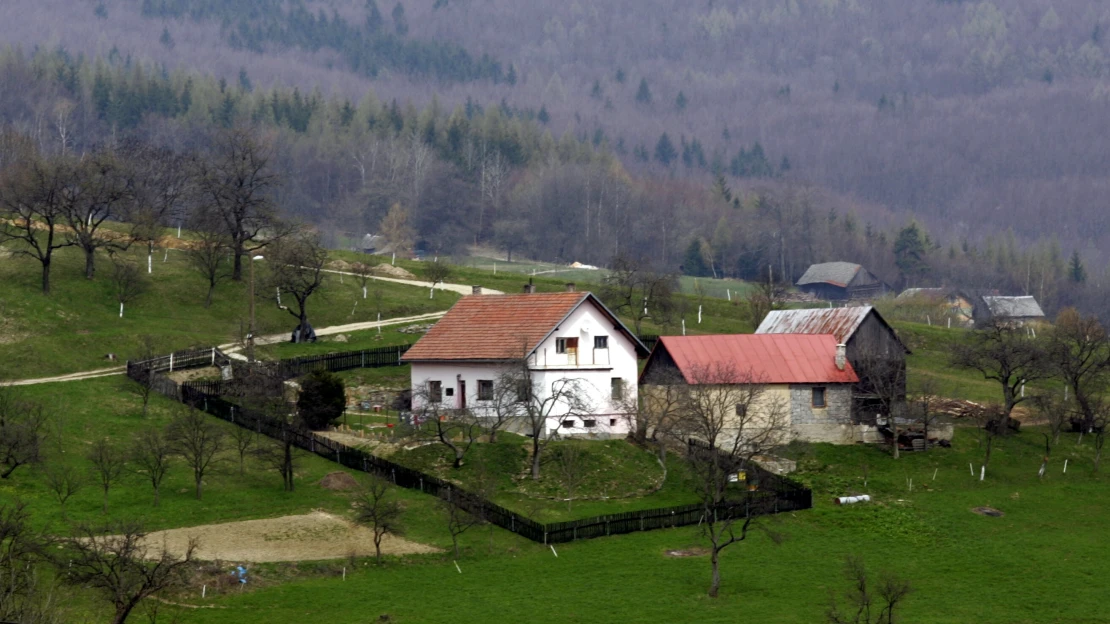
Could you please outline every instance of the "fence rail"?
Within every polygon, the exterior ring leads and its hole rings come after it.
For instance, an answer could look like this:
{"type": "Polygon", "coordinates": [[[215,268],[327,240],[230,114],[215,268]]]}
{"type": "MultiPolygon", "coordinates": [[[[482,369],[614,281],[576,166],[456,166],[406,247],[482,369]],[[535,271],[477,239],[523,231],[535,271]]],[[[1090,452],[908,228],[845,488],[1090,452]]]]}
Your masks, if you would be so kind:
{"type": "Polygon", "coordinates": [[[325,354],[313,356],[306,356],[281,360],[279,368],[282,377],[288,379],[312,372],[324,370],[334,372],[359,368],[370,368],[392,366],[401,366],[401,356],[413,345],[407,344],[395,346],[325,354]]]}
{"type": "MultiPolygon", "coordinates": [[[[403,488],[412,489],[443,498],[483,520],[533,541],[548,544],[649,530],[694,525],[702,521],[707,510],[699,504],[626,512],[564,522],[543,524],[519,514],[446,481],[319,435],[312,431],[237,405],[221,397],[219,393],[229,389],[228,383],[220,381],[178,383],[161,373],[169,371],[172,358],[174,370],[187,366],[206,366],[223,354],[213,349],[182,352],[144,362],[127,362],[127,376],[140,383],[149,383],[155,391],[226,421],[275,439],[289,441],[292,445],[354,470],[378,475],[403,488]]],[[[744,503],[719,506],[712,513],[730,515],[745,507],[745,513],[774,513],[812,508],[812,492],[798,483],[754,466],[748,466],[749,482],[758,483],[760,488],[744,503]],[[752,500],[761,501],[754,511],[750,505],[752,500]]],[[[368,360],[370,366],[397,365],[380,363],[389,360],[389,349],[397,362],[407,347],[299,358],[295,365],[281,370],[300,370],[295,367],[319,365],[352,367],[352,354],[373,352],[382,358],[368,360]]]]}

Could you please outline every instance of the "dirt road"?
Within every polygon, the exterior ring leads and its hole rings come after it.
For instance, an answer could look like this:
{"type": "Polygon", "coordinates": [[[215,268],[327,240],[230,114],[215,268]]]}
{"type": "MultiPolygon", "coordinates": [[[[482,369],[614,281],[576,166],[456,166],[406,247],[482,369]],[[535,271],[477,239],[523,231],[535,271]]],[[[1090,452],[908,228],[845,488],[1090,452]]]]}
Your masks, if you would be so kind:
{"type": "MultiPolygon", "coordinates": [[[[317,336],[324,336],[396,325],[434,321],[442,317],[446,312],[434,312],[426,314],[385,319],[380,322],[374,321],[348,324],[316,329],[317,336]]],[[[61,382],[78,381],[121,374],[125,373],[125,366],[114,367],[50,377],[2,382],[0,385],[10,385],[14,386],[61,382]]],[[[256,345],[275,344],[289,339],[289,332],[258,337],[256,345]]],[[[217,347],[233,358],[245,360],[247,358],[239,353],[244,346],[237,343],[229,343],[217,347]]]]}

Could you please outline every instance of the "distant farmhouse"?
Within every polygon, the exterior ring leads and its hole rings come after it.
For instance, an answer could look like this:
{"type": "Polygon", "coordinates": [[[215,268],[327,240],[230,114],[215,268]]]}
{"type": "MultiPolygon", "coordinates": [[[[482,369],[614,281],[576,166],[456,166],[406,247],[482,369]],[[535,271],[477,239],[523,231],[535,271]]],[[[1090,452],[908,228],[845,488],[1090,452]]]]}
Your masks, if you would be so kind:
{"type": "Polygon", "coordinates": [[[852,300],[879,297],[890,290],[889,286],[861,265],[845,262],[831,262],[811,265],[796,284],[799,289],[822,300],[852,300]]]}
{"type": "Polygon", "coordinates": [[[975,307],[975,323],[978,325],[990,320],[997,320],[1012,323],[1023,324],[1043,322],[1045,318],[1045,314],[1036,300],[1033,296],[982,296],[981,300],[982,304],[975,307]]]}
{"type": "Polygon", "coordinates": [[[963,290],[944,288],[911,288],[901,292],[895,300],[902,302],[909,302],[915,300],[932,301],[947,307],[948,312],[955,322],[966,327],[972,327],[993,319],[1022,324],[1045,321],[1045,314],[1033,296],[1000,296],[996,290],[963,290]]]}
{"type": "Polygon", "coordinates": [[[628,435],[633,418],[628,406],[636,406],[638,361],[649,353],[642,343],[602,302],[589,292],[575,292],[570,284],[566,293],[534,293],[529,286],[524,294],[502,295],[472,295],[461,298],[401,359],[410,364],[414,409],[419,409],[423,401],[441,403],[444,410],[469,410],[480,418],[491,414],[499,399],[511,391],[513,403],[528,400],[541,404],[553,397],[544,409],[547,416],[546,434],[607,437],[628,435]],[[554,389],[563,380],[574,380],[584,395],[578,398],[587,406],[570,414],[554,389]],[[526,366],[528,379],[510,378],[507,374],[526,366]],[[522,388],[498,388],[499,383],[528,384],[522,388]]]}
{"type": "Polygon", "coordinates": [[[393,253],[393,248],[383,236],[375,234],[366,234],[362,239],[360,246],[361,251],[366,254],[375,255],[387,255],[393,253]]]}
{"type": "Polygon", "coordinates": [[[752,430],[766,427],[775,409],[777,419],[784,419],[789,428],[789,438],[808,441],[837,442],[854,442],[857,438],[851,417],[852,389],[859,379],[832,335],[764,335],[736,334],[699,336],[662,336],[651,354],[640,377],[642,393],[660,392],[665,384],[710,385],[714,386],[757,385],[761,387],[760,395],[750,404],[737,404],[734,413],[721,414],[725,424],[719,443],[728,445],[744,434],[738,423],[743,419],[750,435],[752,430]]]}
{"type": "Polygon", "coordinates": [[[847,358],[860,378],[853,388],[852,414],[855,423],[874,423],[884,409],[879,395],[905,397],[906,364],[905,359],[910,352],[894,330],[871,305],[854,307],[787,310],[771,311],[757,328],[756,334],[807,334],[832,335],[838,343],[845,345],[847,358]]]}

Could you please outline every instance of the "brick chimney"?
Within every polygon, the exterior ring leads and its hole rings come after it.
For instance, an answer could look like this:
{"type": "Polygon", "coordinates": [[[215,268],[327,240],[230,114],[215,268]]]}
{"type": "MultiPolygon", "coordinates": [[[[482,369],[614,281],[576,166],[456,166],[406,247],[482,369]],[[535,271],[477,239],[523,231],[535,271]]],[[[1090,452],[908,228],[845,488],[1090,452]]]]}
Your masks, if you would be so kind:
{"type": "Polygon", "coordinates": [[[576,292],[576,284],[574,283],[566,283],[565,286],[566,292],[570,292],[571,293],[576,292]]]}
{"type": "Polygon", "coordinates": [[[482,293],[482,287],[479,285],[473,285],[472,288],[472,294],[475,295],[481,295],[482,293]]]}
{"type": "Polygon", "coordinates": [[[530,294],[535,293],[535,286],[530,279],[529,283],[525,284],[523,288],[523,293],[530,294]]]}
{"type": "Polygon", "coordinates": [[[835,363],[837,368],[842,371],[845,370],[846,364],[846,344],[837,344],[836,348],[835,363]]]}

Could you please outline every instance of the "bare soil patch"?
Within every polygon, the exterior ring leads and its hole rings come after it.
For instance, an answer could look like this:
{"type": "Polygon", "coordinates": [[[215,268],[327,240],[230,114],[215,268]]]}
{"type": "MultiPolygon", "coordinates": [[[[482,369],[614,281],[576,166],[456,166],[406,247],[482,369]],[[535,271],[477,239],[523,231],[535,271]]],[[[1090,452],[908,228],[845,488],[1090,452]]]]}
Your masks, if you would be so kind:
{"type": "MultiPolygon", "coordinates": [[[[335,559],[345,558],[352,554],[359,556],[372,556],[374,552],[372,531],[339,516],[316,510],[309,514],[266,519],[207,525],[162,531],[151,533],[145,540],[152,554],[160,550],[163,543],[176,555],[183,555],[190,538],[196,537],[199,541],[196,557],[202,560],[241,562],[278,562],[335,559]]],[[[388,535],[382,541],[382,554],[399,555],[442,552],[434,547],[388,535]]]]}
{"type": "Polygon", "coordinates": [[[320,487],[333,491],[346,491],[358,488],[359,484],[357,480],[347,472],[338,471],[327,474],[319,483],[320,487]]]}

